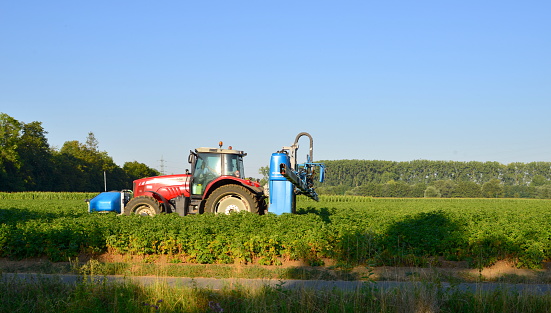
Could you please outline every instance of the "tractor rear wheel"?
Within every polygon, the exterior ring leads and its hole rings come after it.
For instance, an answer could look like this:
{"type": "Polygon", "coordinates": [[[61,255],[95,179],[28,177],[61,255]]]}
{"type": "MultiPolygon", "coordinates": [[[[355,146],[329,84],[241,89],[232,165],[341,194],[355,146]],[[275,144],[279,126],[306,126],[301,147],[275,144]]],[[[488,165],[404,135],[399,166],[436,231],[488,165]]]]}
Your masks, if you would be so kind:
{"type": "Polygon", "coordinates": [[[148,196],[139,196],[130,200],[125,207],[124,214],[129,215],[134,214],[144,216],[153,216],[159,214],[161,211],[161,206],[159,202],[155,198],[148,196]]]}
{"type": "Polygon", "coordinates": [[[247,212],[258,213],[259,210],[258,203],[255,196],[251,191],[244,187],[239,185],[224,185],[215,190],[208,198],[206,202],[205,209],[206,212],[228,214],[234,212],[247,212]]]}

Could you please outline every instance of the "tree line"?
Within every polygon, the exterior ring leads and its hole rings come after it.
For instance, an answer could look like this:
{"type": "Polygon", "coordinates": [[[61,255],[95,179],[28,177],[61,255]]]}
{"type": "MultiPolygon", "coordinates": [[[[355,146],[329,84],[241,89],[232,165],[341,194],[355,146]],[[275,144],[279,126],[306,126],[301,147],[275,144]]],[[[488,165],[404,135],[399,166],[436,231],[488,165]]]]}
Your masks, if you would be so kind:
{"type": "Polygon", "coordinates": [[[65,142],[60,149],[53,148],[48,143],[44,129],[41,122],[36,121],[28,123],[21,122],[4,113],[0,113],[0,191],[12,192],[27,191],[102,191],[105,187],[109,190],[119,190],[132,187],[132,181],[139,178],[159,175],[158,171],[142,163],[135,161],[124,163],[123,167],[118,166],[107,153],[98,149],[98,142],[91,131],[83,144],[75,140],[65,142]],[[108,178],[104,187],[104,174],[108,178]]]}
{"type": "MultiPolygon", "coordinates": [[[[354,195],[381,197],[468,197],[551,198],[551,162],[511,163],[506,165],[496,162],[471,162],[416,160],[407,162],[372,160],[331,160],[322,162],[328,167],[325,183],[318,184],[317,191],[321,194],[354,195]]],[[[0,191],[10,192],[21,191],[78,191],[85,192],[104,190],[104,172],[107,177],[107,190],[116,190],[131,188],[134,179],[159,175],[158,171],[136,161],[127,162],[120,168],[107,153],[98,149],[98,142],[91,131],[83,144],[75,140],[65,142],[59,150],[49,145],[41,122],[23,123],[4,113],[0,113],[0,191]]],[[[259,168],[259,173],[264,175],[263,183],[267,181],[268,167],[259,168]]]]}
{"type": "Polygon", "coordinates": [[[336,160],[334,161],[319,161],[325,163],[327,167],[327,173],[325,183],[321,184],[318,189],[320,193],[331,194],[343,194],[382,197],[499,197],[518,198],[551,198],[551,162],[539,162],[502,164],[498,162],[484,162],[472,161],[468,162],[419,160],[404,162],[373,160],[336,160]]]}

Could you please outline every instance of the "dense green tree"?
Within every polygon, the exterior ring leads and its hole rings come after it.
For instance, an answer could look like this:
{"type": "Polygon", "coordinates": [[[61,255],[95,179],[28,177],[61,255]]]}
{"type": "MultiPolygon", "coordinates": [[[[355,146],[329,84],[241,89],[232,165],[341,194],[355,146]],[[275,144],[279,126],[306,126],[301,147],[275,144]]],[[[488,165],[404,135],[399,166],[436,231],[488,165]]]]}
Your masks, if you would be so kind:
{"type": "Polygon", "coordinates": [[[88,137],[85,144],[75,141],[66,141],[60,151],[60,157],[71,164],[70,168],[65,170],[72,172],[78,176],[73,178],[69,187],[71,190],[80,191],[116,190],[130,188],[129,181],[131,181],[125,171],[115,164],[112,158],[105,152],[99,151],[97,142],[93,133],[89,133],[88,137]]]}
{"type": "Polygon", "coordinates": [[[23,180],[25,185],[25,190],[44,191],[48,191],[53,190],[54,168],[52,158],[52,152],[45,135],[47,133],[43,128],[41,122],[34,122],[23,124],[21,137],[17,149],[17,153],[21,161],[21,166],[19,170],[19,174],[23,180]]]}
{"type": "Polygon", "coordinates": [[[410,194],[422,197],[426,188],[426,184],[436,184],[443,192],[442,196],[455,197],[481,197],[483,184],[496,179],[501,182],[502,192],[499,196],[512,197],[536,197],[535,189],[528,186],[540,186],[551,183],[551,162],[513,163],[506,165],[495,162],[467,162],[416,160],[408,162],[397,162],[372,160],[337,160],[335,161],[319,161],[326,164],[328,172],[325,183],[319,185],[323,191],[335,186],[342,186],[347,194],[364,194],[374,196],[389,196],[389,186],[383,185],[390,181],[403,182],[411,186],[418,184],[424,184],[423,189],[411,189],[410,194]],[[449,181],[444,184],[440,181],[449,181]]]}
{"type": "Polygon", "coordinates": [[[545,185],[544,185],[536,187],[536,198],[545,199],[550,199],[551,197],[551,185],[547,184],[545,185]]]}
{"type": "Polygon", "coordinates": [[[391,180],[384,184],[382,190],[385,197],[408,197],[411,195],[410,192],[411,188],[410,187],[407,183],[399,181],[395,181],[391,180]]]}
{"type": "Polygon", "coordinates": [[[518,185],[504,185],[504,197],[509,198],[535,198],[536,196],[536,187],[532,186],[518,185]]]}
{"type": "Polygon", "coordinates": [[[17,152],[17,148],[19,144],[22,131],[22,123],[4,113],[0,113],[0,191],[21,191],[25,190],[24,182],[22,178],[18,173],[21,166],[21,161],[17,152]]]}
{"type": "Polygon", "coordinates": [[[440,193],[441,197],[450,198],[454,196],[456,185],[452,180],[448,179],[449,180],[439,180],[432,183],[433,186],[438,189],[439,193],[440,193]]]}
{"type": "Polygon", "coordinates": [[[537,186],[535,187],[547,185],[551,183],[551,182],[542,175],[540,174],[538,174],[533,176],[531,182],[530,181],[530,186],[537,186]]]}
{"type": "MultiPolygon", "coordinates": [[[[375,183],[369,183],[355,187],[350,190],[347,191],[343,194],[350,195],[361,196],[384,197],[386,196],[383,189],[383,184],[375,183]]],[[[341,184],[341,191],[343,187],[341,184]]],[[[324,190],[323,188],[322,191],[324,190]]]]}
{"type": "Polygon", "coordinates": [[[427,185],[424,183],[418,183],[411,186],[411,197],[416,197],[421,198],[419,197],[424,197],[425,189],[426,191],[427,185]]]}
{"type": "Polygon", "coordinates": [[[345,195],[347,191],[351,188],[349,187],[341,184],[341,185],[334,186],[320,185],[320,186],[316,188],[316,190],[318,194],[334,195],[345,195]]]}
{"type": "Polygon", "coordinates": [[[460,181],[456,183],[452,196],[454,197],[469,198],[476,198],[481,197],[481,186],[478,184],[474,182],[470,181],[460,181]]]}
{"type": "MultiPolygon", "coordinates": [[[[85,182],[86,178],[83,169],[83,161],[68,153],[62,153],[58,151],[54,151],[53,154],[54,178],[52,191],[92,191],[86,189],[89,183],[85,182]]],[[[101,190],[96,188],[94,191],[101,190]]]]}
{"type": "Polygon", "coordinates": [[[536,187],[536,198],[545,199],[550,199],[551,197],[551,185],[547,184],[545,185],[544,185],[536,187]]]}
{"type": "Polygon", "coordinates": [[[498,198],[503,196],[504,190],[503,186],[500,180],[496,179],[492,179],[482,185],[482,196],[488,198],[498,198]]]}
{"type": "MultiPolygon", "coordinates": [[[[400,162],[369,160],[336,160],[332,161],[319,161],[325,163],[330,174],[326,176],[326,182],[320,186],[335,186],[339,185],[348,186],[349,191],[353,188],[373,183],[384,184],[390,181],[404,182],[410,185],[420,184],[432,184],[438,181],[451,181],[456,185],[452,194],[444,192],[443,196],[461,197],[465,196],[472,197],[480,196],[481,188],[484,183],[497,179],[502,183],[503,187],[514,186],[525,186],[516,188],[515,194],[520,197],[526,197],[531,191],[525,188],[530,185],[539,186],[551,183],[551,162],[513,163],[506,165],[495,162],[482,162],[472,161],[468,162],[416,160],[408,162],[400,162]],[[459,190],[457,185],[464,182],[459,190]]],[[[372,185],[371,189],[376,192],[372,185]]]]}
{"type": "Polygon", "coordinates": [[[89,132],[87,137],[86,139],[85,146],[87,150],[92,151],[98,152],[99,150],[99,143],[95,136],[93,132],[89,132]]]}
{"type": "Polygon", "coordinates": [[[434,186],[428,186],[425,191],[424,193],[424,197],[429,198],[440,198],[441,196],[441,194],[439,190],[434,186]]]}
{"type": "MultiPolygon", "coordinates": [[[[104,189],[103,176],[103,171],[101,165],[97,160],[94,151],[89,150],[85,145],[75,140],[65,142],[60,151],[59,157],[66,163],[69,165],[68,172],[73,172],[72,176],[68,182],[70,185],[65,188],[76,191],[99,191],[104,189]]],[[[64,176],[68,173],[66,172],[64,176]]]]}
{"type": "Polygon", "coordinates": [[[123,169],[126,173],[131,181],[142,178],[155,176],[159,176],[160,172],[147,166],[146,164],[135,161],[131,162],[125,162],[123,166],[123,169]]]}
{"type": "Polygon", "coordinates": [[[258,174],[260,174],[262,175],[262,179],[261,177],[260,182],[261,186],[264,186],[267,182],[268,184],[269,178],[269,166],[264,166],[259,169],[258,174]]]}
{"type": "MultiPolygon", "coordinates": [[[[113,160],[107,153],[99,150],[99,143],[93,132],[89,132],[84,144],[75,140],[65,142],[60,150],[53,149],[49,146],[46,136],[47,132],[43,128],[40,122],[23,123],[4,113],[0,113],[0,191],[100,191],[106,188],[112,190],[118,190],[131,187],[132,179],[124,169],[115,164],[113,160]],[[106,176],[106,185],[104,180],[106,176]]],[[[135,165],[131,173],[138,176],[156,176],[158,172],[145,166],[140,167],[135,165]]]]}

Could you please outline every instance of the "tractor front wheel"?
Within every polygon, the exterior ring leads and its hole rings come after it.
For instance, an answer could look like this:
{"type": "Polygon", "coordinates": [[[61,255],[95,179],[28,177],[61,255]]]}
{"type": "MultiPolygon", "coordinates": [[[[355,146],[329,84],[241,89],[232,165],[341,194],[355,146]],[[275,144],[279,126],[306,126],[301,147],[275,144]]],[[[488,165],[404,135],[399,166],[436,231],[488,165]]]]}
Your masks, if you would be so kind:
{"type": "Polygon", "coordinates": [[[144,216],[153,216],[159,214],[161,211],[161,206],[159,202],[155,198],[148,196],[139,196],[131,199],[125,207],[124,214],[129,215],[134,214],[144,216]]]}
{"type": "Polygon", "coordinates": [[[228,214],[234,212],[240,212],[244,211],[247,212],[258,213],[259,210],[255,195],[251,191],[244,187],[239,185],[224,185],[215,190],[207,199],[205,207],[206,212],[228,214]]]}

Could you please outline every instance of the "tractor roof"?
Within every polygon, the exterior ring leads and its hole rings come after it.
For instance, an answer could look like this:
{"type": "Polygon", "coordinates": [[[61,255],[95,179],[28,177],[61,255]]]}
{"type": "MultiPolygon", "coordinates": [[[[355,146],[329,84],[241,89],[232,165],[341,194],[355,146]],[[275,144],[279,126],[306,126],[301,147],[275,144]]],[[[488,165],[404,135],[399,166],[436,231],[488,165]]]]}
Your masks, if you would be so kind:
{"type": "Polygon", "coordinates": [[[194,150],[198,153],[213,153],[232,154],[236,154],[240,155],[245,156],[248,154],[243,151],[237,150],[224,149],[216,148],[207,148],[203,147],[201,148],[197,148],[194,150]]]}

